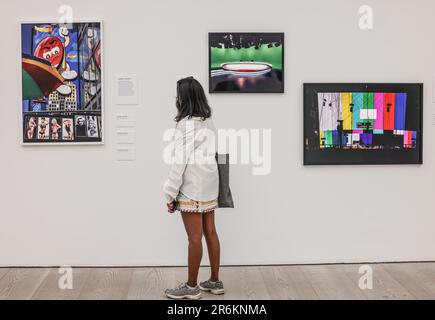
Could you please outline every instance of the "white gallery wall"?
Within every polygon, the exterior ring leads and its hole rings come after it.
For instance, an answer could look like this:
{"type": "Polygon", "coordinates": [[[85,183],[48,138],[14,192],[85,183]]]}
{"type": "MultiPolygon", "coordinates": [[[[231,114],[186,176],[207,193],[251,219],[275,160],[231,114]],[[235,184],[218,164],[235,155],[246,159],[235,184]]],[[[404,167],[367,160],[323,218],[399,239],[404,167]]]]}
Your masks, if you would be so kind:
{"type": "Polygon", "coordinates": [[[17,0],[0,3],[0,27],[2,34],[0,93],[0,266],[105,265],[185,265],[187,256],[186,237],[180,216],[167,214],[161,189],[168,169],[162,158],[164,148],[163,133],[174,125],[175,81],[182,77],[194,75],[208,88],[208,32],[285,32],[285,94],[208,94],[217,128],[272,129],[271,170],[269,175],[256,176],[252,174],[253,165],[235,165],[231,167],[231,183],[236,209],[217,211],[217,224],[221,239],[223,264],[271,264],[435,260],[435,127],[432,122],[435,105],[432,101],[432,83],[435,70],[435,2],[431,0],[303,0],[246,0],[234,1],[182,0],[126,1],[48,0],[32,1],[17,0]],[[104,20],[105,144],[101,146],[21,146],[21,112],[20,21],[59,21],[58,7],[70,3],[76,20],[104,20]],[[302,86],[303,82],[424,82],[424,165],[389,166],[338,166],[304,167],[302,163],[303,121],[302,86]],[[136,118],[136,161],[116,161],[116,114],[130,113],[136,118]],[[136,74],[140,85],[139,106],[119,106],[115,104],[115,77],[119,74],[136,74]],[[374,8],[374,30],[360,30],[358,8],[366,4],[374,8]]]}

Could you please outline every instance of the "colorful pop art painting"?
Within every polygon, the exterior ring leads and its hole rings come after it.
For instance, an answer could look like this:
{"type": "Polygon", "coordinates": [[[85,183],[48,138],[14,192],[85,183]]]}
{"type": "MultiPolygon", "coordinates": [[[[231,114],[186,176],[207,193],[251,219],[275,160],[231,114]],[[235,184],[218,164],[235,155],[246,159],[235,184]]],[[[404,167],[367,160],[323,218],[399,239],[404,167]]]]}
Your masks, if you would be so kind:
{"type": "Polygon", "coordinates": [[[304,164],[316,164],[417,164],[422,163],[422,134],[421,130],[422,104],[422,84],[304,84],[304,164]]]}
{"type": "Polygon", "coordinates": [[[103,139],[102,133],[83,136],[74,135],[75,120],[85,117],[96,119],[92,124],[102,122],[103,103],[102,98],[102,35],[101,22],[63,24],[53,23],[26,23],[21,25],[22,55],[22,100],[23,128],[23,144],[46,143],[101,143],[103,139]]]}

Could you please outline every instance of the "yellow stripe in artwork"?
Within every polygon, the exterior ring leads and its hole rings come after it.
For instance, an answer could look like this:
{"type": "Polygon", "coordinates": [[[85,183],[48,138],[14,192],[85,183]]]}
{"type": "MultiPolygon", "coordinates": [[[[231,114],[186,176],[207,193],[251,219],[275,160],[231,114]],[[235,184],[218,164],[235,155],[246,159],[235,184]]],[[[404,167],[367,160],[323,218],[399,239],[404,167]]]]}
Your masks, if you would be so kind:
{"type": "Polygon", "coordinates": [[[341,103],[343,123],[343,130],[352,130],[352,112],[351,108],[352,100],[352,93],[344,92],[342,93],[341,94],[341,103]]]}
{"type": "Polygon", "coordinates": [[[320,131],[319,137],[320,139],[320,148],[324,148],[325,146],[324,147],[325,141],[325,131],[320,131]]]}

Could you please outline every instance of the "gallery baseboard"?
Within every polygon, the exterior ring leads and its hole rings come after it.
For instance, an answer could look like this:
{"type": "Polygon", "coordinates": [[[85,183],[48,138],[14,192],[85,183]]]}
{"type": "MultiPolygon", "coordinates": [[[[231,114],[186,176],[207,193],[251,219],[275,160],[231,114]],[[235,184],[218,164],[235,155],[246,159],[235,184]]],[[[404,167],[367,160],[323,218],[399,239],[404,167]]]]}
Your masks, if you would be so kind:
{"type": "MultiPolygon", "coordinates": [[[[340,265],[361,265],[368,264],[372,265],[385,264],[400,264],[423,263],[435,263],[435,260],[416,260],[414,261],[377,261],[369,262],[371,261],[359,262],[348,262],[314,263],[288,263],[266,264],[225,264],[221,265],[222,268],[233,267],[268,267],[291,266],[317,266],[340,265]]],[[[74,268],[183,268],[188,266],[186,265],[130,265],[68,265],[69,267],[74,268]]],[[[65,267],[65,265],[10,265],[6,266],[0,266],[0,270],[2,268],[56,268],[65,267]]],[[[210,265],[201,265],[201,269],[202,268],[210,267],[210,265]]]]}

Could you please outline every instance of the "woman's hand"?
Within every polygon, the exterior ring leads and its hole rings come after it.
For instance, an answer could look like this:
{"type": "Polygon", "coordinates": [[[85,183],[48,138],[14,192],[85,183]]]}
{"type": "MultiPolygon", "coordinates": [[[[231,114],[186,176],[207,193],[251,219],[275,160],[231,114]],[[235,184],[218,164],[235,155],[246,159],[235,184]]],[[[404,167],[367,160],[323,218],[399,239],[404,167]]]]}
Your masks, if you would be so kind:
{"type": "Polygon", "coordinates": [[[168,203],[167,204],[167,208],[169,213],[174,213],[175,209],[175,201],[172,202],[168,203]]]}

